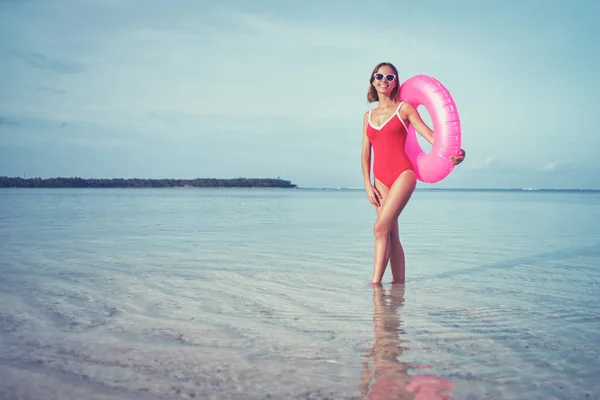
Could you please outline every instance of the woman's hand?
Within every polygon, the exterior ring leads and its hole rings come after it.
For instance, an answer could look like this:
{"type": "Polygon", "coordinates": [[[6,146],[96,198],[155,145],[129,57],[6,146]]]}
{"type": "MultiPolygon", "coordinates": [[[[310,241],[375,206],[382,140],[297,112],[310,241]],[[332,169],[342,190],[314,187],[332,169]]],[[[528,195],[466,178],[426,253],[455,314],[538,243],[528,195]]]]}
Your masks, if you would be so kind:
{"type": "Polygon", "coordinates": [[[450,159],[453,164],[456,165],[460,164],[464,159],[466,157],[466,153],[464,149],[461,149],[460,151],[460,155],[458,156],[451,156],[450,159]]]}
{"type": "Polygon", "coordinates": [[[381,195],[379,192],[375,187],[370,184],[366,185],[366,192],[368,200],[375,206],[379,208],[380,204],[381,195]]]}

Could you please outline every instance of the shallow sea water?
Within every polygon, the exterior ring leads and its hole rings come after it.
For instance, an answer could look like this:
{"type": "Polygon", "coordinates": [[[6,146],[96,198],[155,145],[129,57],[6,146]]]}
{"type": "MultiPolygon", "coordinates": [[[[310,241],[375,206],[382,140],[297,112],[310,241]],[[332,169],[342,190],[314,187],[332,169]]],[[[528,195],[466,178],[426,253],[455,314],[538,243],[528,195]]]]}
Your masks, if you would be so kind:
{"type": "Polygon", "coordinates": [[[453,191],[417,190],[400,219],[400,232],[407,259],[407,284],[391,286],[388,270],[382,288],[371,288],[374,211],[361,190],[210,189],[2,189],[0,195],[0,399],[394,399],[600,399],[600,193],[453,191]]]}

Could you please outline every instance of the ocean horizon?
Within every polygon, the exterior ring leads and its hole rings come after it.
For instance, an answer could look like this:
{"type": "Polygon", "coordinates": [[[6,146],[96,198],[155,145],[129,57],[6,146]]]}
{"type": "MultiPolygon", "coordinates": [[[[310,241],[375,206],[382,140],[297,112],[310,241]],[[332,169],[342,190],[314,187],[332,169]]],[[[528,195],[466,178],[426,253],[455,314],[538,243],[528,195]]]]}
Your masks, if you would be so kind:
{"type": "Polygon", "coordinates": [[[468,189],[420,187],[415,193],[398,221],[407,264],[405,285],[391,285],[388,270],[380,287],[371,286],[374,212],[360,188],[298,188],[291,190],[268,188],[203,188],[199,190],[168,190],[156,188],[8,188],[0,191],[0,376],[0,399],[367,399],[555,399],[600,397],[600,267],[600,189],[468,189]]]}
{"type": "MultiPolygon", "coordinates": [[[[182,178],[141,178],[137,177],[85,178],[77,176],[36,177],[24,178],[18,177],[0,176],[0,189],[15,188],[81,188],[94,188],[98,189],[121,188],[183,188],[187,189],[196,188],[263,188],[267,189],[272,188],[313,190],[319,189],[344,190],[364,190],[363,186],[336,185],[332,184],[322,185],[299,185],[288,179],[278,177],[274,178],[264,177],[242,177],[226,178],[204,177],[182,178]],[[167,183],[164,187],[156,186],[144,186],[143,183],[167,183]],[[135,186],[123,186],[128,182],[135,182],[135,186]],[[102,186],[98,183],[110,183],[114,186],[102,186]],[[27,183],[34,186],[23,186],[27,183]],[[193,186],[194,182],[201,186],[193,186]]],[[[419,182],[415,191],[429,190],[436,191],[529,191],[552,192],[600,192],[600,188],[584,187],[447,187],[419,182]]]]}
{"type": "MultiPolygon", "coordinates": [[[[88,187],[84,188],[78,187],[0,187],[0,190],[7,189],[64,189],[68,190],[73,189],[91,189],[95,190],[128,189],[158,189],[232,189],[260,189],[271,190],[275,189],[288,190],[334,190],[357,191],[364,191],[365,187],[326,185],[322,186],[298,186],[291,188],[269,187],[178,187],[167,187],[163,188],[151,187],[126,188],[114,187],[88,187]]],[[[488,187],[484,188],[480,187],[417,187],[414,191],[447,191],[480,192],[544,192],[549,193],[553,192],[596,193],[600,192],[600,189],[592,188],[556,188],[542,187],[538,188],[532,187],[488,187]]]]}

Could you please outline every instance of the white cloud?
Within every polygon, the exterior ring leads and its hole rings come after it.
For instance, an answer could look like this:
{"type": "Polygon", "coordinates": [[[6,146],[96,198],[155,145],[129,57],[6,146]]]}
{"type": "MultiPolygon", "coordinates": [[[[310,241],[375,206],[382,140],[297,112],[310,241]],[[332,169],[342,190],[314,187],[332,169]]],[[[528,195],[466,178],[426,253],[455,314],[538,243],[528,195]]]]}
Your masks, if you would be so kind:
{"type": "Polygon", "coordinates": [[[554,161],[552,161],[547,163],[543,166],[542,171],[547,172],[552,172],[561,170],[565,170],[568,166],[566,163],[554,161]]]}
{"type": "Polygon", "coordinates": [[[495,156],[487,156],[481,163],[473,164],[469,166],[469,169],[475,171],[479,171],[484,170],[491,169],[499,165],[500,165],[500,163],[499,159],[495,156]]]}

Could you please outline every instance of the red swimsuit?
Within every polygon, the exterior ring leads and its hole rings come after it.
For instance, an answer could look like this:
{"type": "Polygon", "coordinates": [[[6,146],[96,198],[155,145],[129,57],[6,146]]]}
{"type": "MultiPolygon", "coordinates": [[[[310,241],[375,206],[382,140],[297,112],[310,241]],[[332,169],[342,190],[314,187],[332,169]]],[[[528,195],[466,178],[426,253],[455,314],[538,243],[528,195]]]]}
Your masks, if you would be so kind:
{"type": "Polygon", "coordinates": [[[369,118],[366,133],[375,153],[373,172],[375,178],[382,182],[389,189],[400,174],[407,170],[413,170],[413,166],[404,150],[406,138],[408,130],[404,122],[400,117],[399,112],[402,102],[401,102],[396,111],[383,125],[378,128],[374,127],[371,122],[371,109],[369,112],[369,118]]]}

